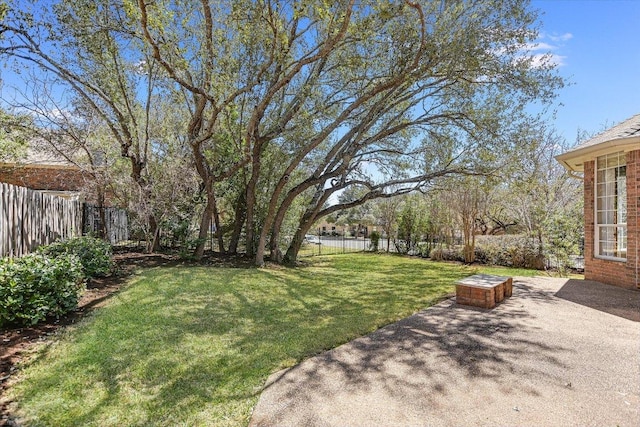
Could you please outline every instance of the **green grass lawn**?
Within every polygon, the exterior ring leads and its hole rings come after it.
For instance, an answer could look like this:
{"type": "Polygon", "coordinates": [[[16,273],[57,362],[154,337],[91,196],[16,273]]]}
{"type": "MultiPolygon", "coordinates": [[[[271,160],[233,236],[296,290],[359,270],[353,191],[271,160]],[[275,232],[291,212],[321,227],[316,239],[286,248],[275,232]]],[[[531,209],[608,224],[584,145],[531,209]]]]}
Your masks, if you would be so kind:
{"type": "MultiPolygon", "coordinates": [[[[29,426],[246,425],[268,374],[322,351],[339,345],[433,304],[454,291],[453,281],[479,271],[474,268],[389,255],[351,254],[307,259],[306,267],[251,269],[208,267],[160,267],[142,271],[132,278],[128,287],[113,297],[109,305],[99,310],[41,351],[33,362],[23,370],[20,382],[10,390],[10,397],[20,403],[19,413],[29,426]]],[[[494,274],[533,275],[528,270],[488,269],[483,271],[494,274]]]]}

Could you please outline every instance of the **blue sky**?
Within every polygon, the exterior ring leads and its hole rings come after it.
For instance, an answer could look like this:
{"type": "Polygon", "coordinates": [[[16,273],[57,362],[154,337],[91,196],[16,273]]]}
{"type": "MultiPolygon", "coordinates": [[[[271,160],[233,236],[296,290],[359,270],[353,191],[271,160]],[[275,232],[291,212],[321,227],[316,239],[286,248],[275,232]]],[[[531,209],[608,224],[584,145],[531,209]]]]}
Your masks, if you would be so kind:
{"type": "MultiPolygon", "coordinates": [[[[560,92],[559,102],[563,104],[558,108],[557,117],[553,124],[569,144],[574,144],[579,129],[592,133],[596,133],[635,114],[640,113],[640,0],[532,0],[531,7],[540,10],[542,26],[538,46],[534,53],[550,52],[559,65],[559,71],[571,84],[560,92]]],[[[3,69],[0,77],[11,79],[7,69],[3,69]]]]}
{"type": "Polygon", "coordinates": [[[561,91],[559,101],[564,105],[559,107],[555,126],[559,133],[571,144],[575,143],[578,129],[594,132],[598,132],[635,114],[640,113],[640,0],[532,0],[532,7],[541,11],[542,28],[539,46],[554,55],[562,76],[569,79],[572,85],[561,91]]]}

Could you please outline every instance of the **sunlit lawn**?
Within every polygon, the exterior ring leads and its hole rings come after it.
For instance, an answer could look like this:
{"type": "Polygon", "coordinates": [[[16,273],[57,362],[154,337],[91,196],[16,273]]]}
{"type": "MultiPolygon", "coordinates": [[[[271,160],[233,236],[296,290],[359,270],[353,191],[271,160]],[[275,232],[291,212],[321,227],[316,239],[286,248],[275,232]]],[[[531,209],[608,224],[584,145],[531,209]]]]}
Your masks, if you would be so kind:
{"type": "MultiPolygon", "coordinates": [[[[208,267],[163,267],[142,271],[111,302],[44,350],[35,361],[23,371],[21,382],[11,390],[12,397],[20,403],[19,413],[29,426],[246,425],[264,382],[270,373],[374,330],[433,304],[454,291],[453,281],[478,271],[468,267],[388,255],[351,254],[338,256],[308,258],[306,267],[251,269],[208,267]]],[[[495,274],[510,274],[508,269],[486,271],[495,274]]],[[[518,270],[511,275],[532,274],[518,270]]]]}

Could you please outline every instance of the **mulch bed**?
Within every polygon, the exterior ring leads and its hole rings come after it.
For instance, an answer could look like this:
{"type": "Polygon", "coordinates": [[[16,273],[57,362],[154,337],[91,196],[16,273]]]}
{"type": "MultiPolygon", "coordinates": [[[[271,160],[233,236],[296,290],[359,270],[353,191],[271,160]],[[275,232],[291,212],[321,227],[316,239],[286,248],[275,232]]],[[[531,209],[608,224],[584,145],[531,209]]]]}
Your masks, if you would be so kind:
{"type": "Polygon", "coordinates": [[[87,284],[87,288],[80,300],[76,310],[58,319],[52,318],[33,326],[27,327],[8,327],[0,330],[0,426],[16,426],[8,411],[9,402],[3,400],[3,395],[8,386],[9,381],[19,368],[20,363],[26,359],[38,345],[48,341],[59,329],[75,323],[89,312],[106,304],[110,297],[117,292],[127,283],[128,279],[137,269],[161,266],[175,266],[188,264],[227,267],[247,267],[251,265],[251,261],[242,256],[233,256],[217,254],[208,254],[199,262],[190,262],[182,261],[176,255],[156,254],[146,254],[138,252],[125,252],[115,254],[114,258],[118,266],[116,274],[106,278],[93,279],[87,284]]]}

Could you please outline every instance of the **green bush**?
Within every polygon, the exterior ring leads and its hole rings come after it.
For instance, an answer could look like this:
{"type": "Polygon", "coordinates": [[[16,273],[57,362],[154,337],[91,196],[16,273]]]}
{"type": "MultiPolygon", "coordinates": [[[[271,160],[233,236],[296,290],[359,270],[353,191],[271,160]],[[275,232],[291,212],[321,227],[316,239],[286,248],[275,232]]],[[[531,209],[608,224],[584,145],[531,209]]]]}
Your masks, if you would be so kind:
{"type": "Polygon", "coordinates": [[[477,262],[490,265],[495,265],[521,268],[540,269],[544,269],[544,256],[540,252],[539,247],[534,240],[523,236],[513,235],[507,235],[503,236],[478,236],[475,248],[475,257],[477,262]]]}
{"type": "MultiPolygon", "coordinates": [[[[518,235],[506,235],[504,236],[476,236],[476,241],[474,249],[475,262],[482,264],[543,270],[545,266],[545,259],[539,248],[535,240],[518,235]]],[[[430,258],[435,261],[456,261],[465,262],[464,252],[464,248],[460,247],[455,247],[451,248],[435,248],[431,250],[430,258]]]]}
{"type": "Polygon", "coordinates": [[[435,261],[455,261],[464,262],[464,256],[461,249],[451,248],[435,248],[430,251],[430,258],[435,261]]]}
{"type": "Polygon", "coordinates": [[[431,246],[428,242],[420,242],[416,244],[417,251],[419,256],[423,258],[430,258],[431,246]]]}
{"type": "Polygon", "coordinates": [[[181,260],[191,261],[195,260],[194,253],[197,246],[201,243],[206,241],[206,238],[194,238],[192,239],[187,239],[182,242],[181,243],[178,255],[181,260]]]}
{"type": "Polygon", "coordinates": [[[34,324],[50,316],[58,317],[76,308],[81,293],[84,288],[82,266],[77,256],[72,254],[63,254],[54,258],[37,253],[14,259],[0,259],[0,326],[7,323],[34,324]]]}
{"type": "Polygon", "coordinates": [[[401,254],[406,254],[409,252],[410,248],[407,243],[407,241],[394,239],[394,244],[396,248],[396,251],[401,254]]]}
{"type": "Polygon", "coordinates": [[[370,234],[370,248],[373,252],[377,252],[379,248],[379,243],[381,236],[377,231],[372,231],[370,234]]]}
{"type": "Polygon", "coordinates": [[[114,265],[112,258],[112,249],[110,244],[104,240],[88,236],[82,236],[52,243],[52,244],[38,248],[40,253],[53,257],[69,254],[73,254],[77,256],[82,266],[82,270],[85,278],[105,276],[112,272],[114,265]]]}

